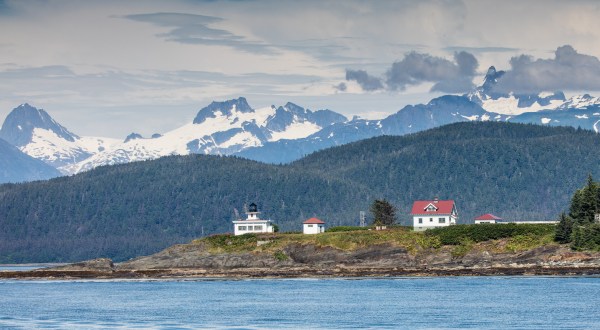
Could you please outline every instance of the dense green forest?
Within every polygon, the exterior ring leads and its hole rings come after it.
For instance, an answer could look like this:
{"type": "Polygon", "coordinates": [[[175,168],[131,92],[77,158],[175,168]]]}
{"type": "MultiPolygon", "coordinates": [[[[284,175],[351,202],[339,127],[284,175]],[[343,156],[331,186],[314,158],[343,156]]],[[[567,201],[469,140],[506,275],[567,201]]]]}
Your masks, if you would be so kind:
{"type": "Polygon", "coordinates": [[[567,210],[572,195],[589,174],[600,176],[600,137],[593,132],[569,128],[488,122],[484,123],[458,123],[402,137],[383,136],[321,151],[288,165],[268,165],[239,158],[198,155],[165,157],[157,160],[103,167],[73,176],[38,182],[0,185],[0,262],[72,261],[100,257],[124,260],[135,256],[152,253],[172,244],[215,233],[232,231],[231,223],[237,211],[243,215],[245,205],[256,202],[265,217],[274,220],[283,231],[300,230],[302,221],[315,215],[331,226],[358,224],[359,211],[367,211],[375,199],[386,199],[397,209],[396,215],[400,224],[408,224],[410,208],[414,199],[456,199],[459,212],[459,223],[470,223],[474,217],[486,213],[493,213],[509,220],[531,220],[556,219],[559,212],[567,210]]]}

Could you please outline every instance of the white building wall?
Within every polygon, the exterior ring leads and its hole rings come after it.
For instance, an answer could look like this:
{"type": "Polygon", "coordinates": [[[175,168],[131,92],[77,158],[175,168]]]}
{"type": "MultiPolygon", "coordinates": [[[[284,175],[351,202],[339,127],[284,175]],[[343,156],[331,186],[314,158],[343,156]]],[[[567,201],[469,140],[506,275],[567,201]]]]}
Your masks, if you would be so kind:
{"type": "Polygon", "coordinates": [[[325,227],[324,224],[303,224],[303,233],[306,234],[315,234],[322,233],[325,231],[325,227]]]}
{"type": "Polygon", "coordinates": [[[242,235],[248,233],[272,233],[274,230],[270,220],[240,220],[238,221],[233,221],[234,227],[234,235],[242,235]]]}
{"type": "Polygon", "coordinates": [[[494,220],[474,220],[475,224],[494,224],[497,222],[494,220]]]}
{"type": "Polygon", "coordinates": [[[445,214],[447,215],[413,215],[413,227],[414,231],[422,231],[433,228],[441,227],[445,227],[456,224],[456,217],[451,215],[445,214]],[[423,220],[420,222],[419,220],[423,220]],[[443,219],[443,221],[439,220],[443,219]]]}

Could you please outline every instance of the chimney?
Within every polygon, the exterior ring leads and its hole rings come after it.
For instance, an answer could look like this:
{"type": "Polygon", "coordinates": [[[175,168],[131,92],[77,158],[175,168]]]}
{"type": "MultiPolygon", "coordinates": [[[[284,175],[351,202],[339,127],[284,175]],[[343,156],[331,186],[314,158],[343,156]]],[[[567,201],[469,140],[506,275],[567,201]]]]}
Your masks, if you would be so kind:
{"type": "Polygon", "coordinates": [[[437,196],[435,197],[434,198],[434,203],[438,203],[439,199],[437,196]]]}

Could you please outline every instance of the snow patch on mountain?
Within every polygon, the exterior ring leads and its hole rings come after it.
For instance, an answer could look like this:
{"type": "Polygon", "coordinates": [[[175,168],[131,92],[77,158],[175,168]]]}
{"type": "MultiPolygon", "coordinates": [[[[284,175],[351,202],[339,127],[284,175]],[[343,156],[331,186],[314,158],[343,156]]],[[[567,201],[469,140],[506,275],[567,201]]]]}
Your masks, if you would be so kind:
{"type": "Polygon", "coordinates": [[[271,137],[268,141],[277,141],[283,139],[295,139],[304,138],[319,131],[319,130],[323,128],[314,123],[308,122],[297,122],[297,121],[286,126],[285,131],[271,133],[271,137]]]}
{"type": "Polygon", "coordinates": [[[577,95],[572,97],[558,107],[558,109],[586,109],[592,106],[600,105],[600,97],[593,97],[588,94],[584,94],[582,95],[577,95]]]}
{"type": "Polygon", "coordinates": [[[21,151],[30,156],[41,160],[59,169],[63,166],[81,161],[96,153],[104,151],[120,141],[116,139],[89,137],[77,137],[72,141],[67,140],[57,135],[54,131],[41,128],[34,128],[31,133],[31,138],[29,143],[19,148],[21,151]]]}
{"type": "Polygon", "coordinates": [[[520,99],[511,94],[507,97],[499,97],[495,99],[491,98],[485,98],[481,100],[481,105],[486,111],[506,115],[517,115],[528,112],[536,112],[547,109],[555,109],[564,103],[564,101],[557,99],[552,99],[545,105],[541,105],[538,101],[534,101],[530,106],[519,106],[520,99]]]}

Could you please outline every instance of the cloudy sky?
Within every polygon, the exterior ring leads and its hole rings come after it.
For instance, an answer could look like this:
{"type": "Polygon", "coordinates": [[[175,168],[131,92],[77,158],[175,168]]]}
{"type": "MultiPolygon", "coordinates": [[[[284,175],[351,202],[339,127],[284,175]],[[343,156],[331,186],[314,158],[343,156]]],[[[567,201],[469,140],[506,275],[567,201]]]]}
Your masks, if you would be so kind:
{"type": "Polygon", "coordinates": [[[253,108],[284,104],[289,101],[314,110],[328,108],[351,117],[380,118],[397,111],[407,104],[423,103],[441,94],[466,92],[481,81],[490,64],[508,72],[499,87],[508,91],[532,92],[561,89],[568,93],[600,92],[600,1],[505,1],[478,0],[468,1],[439,0],[435,1],[281,1],[110,0],[95,1],[65,0],[0,0],[0,121],[18,104],[26,102],[46,110],[58,121],[77,134],[116,137],[121,138],[133,131],[147,135],[164,132],[191,121],[198,110],[212,101],[245,96],[253,108]]]}

